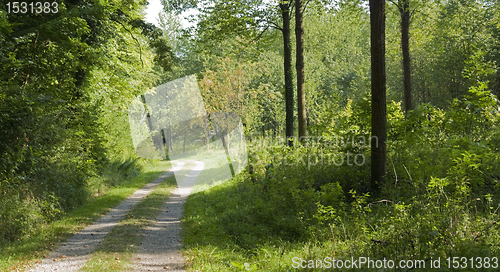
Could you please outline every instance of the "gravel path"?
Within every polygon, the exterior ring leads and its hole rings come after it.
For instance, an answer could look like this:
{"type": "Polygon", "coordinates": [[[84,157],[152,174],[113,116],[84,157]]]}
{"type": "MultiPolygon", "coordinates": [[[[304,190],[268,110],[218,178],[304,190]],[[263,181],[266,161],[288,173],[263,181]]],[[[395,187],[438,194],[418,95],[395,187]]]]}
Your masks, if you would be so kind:
{"type": "Polygon", "coordinates": [[[204,163],[197,161],[188,161],[195,167],[185,167],[186,170],[178,171],[175,174],[178,186],[172,193],[168,200],[163,207],[161,212],[157,218],[156,223],[145,230],[143,242],[138,253],[133,256],[133,260],[135,263],[134,271],[183,271],[183,257],[179,251],[182,245],[180,234],[181,229],[180,222],[180,218],[182,214],[182,206],[190,193],[197,177],[204,168],[204,163]]]}
{"type": "Polygon", "coordinates": [[[117,225],[132,208],[141,200],[145,197],[164,180],[175,172],[180,170],[185,163],[178,161],[172,169],[137,191],[124,201],[107,213],[100,219],[76,234],[65,242],[61,244],[59,248],[53,251],[37,265],[28,271],[40,272],[43,271],[62,271],[66,272],[77,271],[84,266],[86,262],[90,257],[110,230],[117,225]]]}

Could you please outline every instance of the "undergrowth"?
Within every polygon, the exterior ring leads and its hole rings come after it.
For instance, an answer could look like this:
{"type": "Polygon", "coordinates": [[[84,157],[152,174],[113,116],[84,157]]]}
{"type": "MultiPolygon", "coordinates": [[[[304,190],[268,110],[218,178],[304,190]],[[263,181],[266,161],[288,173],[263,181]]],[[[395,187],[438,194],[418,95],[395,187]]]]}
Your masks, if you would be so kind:
{"type": "MultiPolygon", "coordinates": [[[[500,205],[499,192],[500,168],[498,113],[497,99],[488,92],[479,87],[472,88],[468,96],[455,100],[447,112],[429,105],[422,105],[404,117],[397,104],[389,105],[388,120],[389,136],[386,180],[378,193],[369,191],[370,161],[369,144],[364,140],[369,133],[369,117],[361,108],[370,109],[367,99],[347,106],[360,109],[346,112],[345,116],[339,118],[337,126],[317,137],[310,137],[306,146],[284,147],[267,139],[250,143],[249,152],[251,166],[230,181],[192,195],[185,204],[184,231],[185,252],[190,258],[189,266],[194,270],[209,271],[288,271],[297,268],[313,271],[329,270],[327,261],[366,258],[373,260],[394,260],[394,268],[368,269],[366,263],[362,271],[428,271],[433,260],[433,271],[451,271],[453,267],[468,271],[491,271],[497,267],[500,250],[500,205]],[[398,267],[401,260],[422,261],[419,267],[408,268],[398,267]],[[440,267],[436,268],[436,260],[440,260],[440,267]],[[350,153],[350,166],[347,160],[350,153]]],[[[352,271],[360,270],[359,264],[352,271]]]]}

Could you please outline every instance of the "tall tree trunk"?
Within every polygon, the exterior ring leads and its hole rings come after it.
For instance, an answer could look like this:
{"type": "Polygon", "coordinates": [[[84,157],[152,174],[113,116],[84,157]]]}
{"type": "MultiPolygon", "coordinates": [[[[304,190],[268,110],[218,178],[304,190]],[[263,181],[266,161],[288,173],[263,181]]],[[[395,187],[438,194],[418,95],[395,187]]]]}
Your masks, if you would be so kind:
{"type": "Polygon", "coordinates": [[[165,137],[165,133],[164,129],[161,129],[161,135],[162,139],[163,147],[166,148],[166,153],[165,151],[166,157],[168,160],[169,152],[167,142],[165,137]]]}
{"type": "Polygon", "coordinates": [[[221,132],[221,136],[222,136],[221,140],[222,140],[223,147],[225,151],[228,162],[229,167],[233,178],[234,176],[235,178],[235,173],[230,156],[228,142],[226,138],[228,134],[227,133],[225,129],[224,128],[221,132]]]}
{"type": "Polygon", "coordinates": [[[371,179],[370,190],[375,192],[379,190],[379,185],[385,182],[386,166],[386,143],[387,135],[386,112],[386,78],[385,55],[385,0],[369,0],[370,10],[371,40],[371,102],[372,112],[371,122],[372,126],[371,151],[371,179]]]}
{"type": "Polygon", "coordinates": [[[166,137],[167,143],[167,148],[168,152],[171,152],[173,150],[172,146],[173,142],[172,135],[172,127],[170,123],[169,126],[167,129],[167,133],[166,137]]]}
{"type": "Polygon", "coordinates": [[[410,0],[399,0],[403,3],[400,2],[399,9],[401,17],[401,46],[403,58],[403,75],[404,97],[404,109],[406,113],[413,109],[412,102],[412,97],[411,74],[411,63],[409,49],[409,37],[410,15],[409,4],[410,0]]]}
{"type": "Polygon", "coordinates": [[[187,136],[188,135],[184,134],[183,141],[183,153],[187,152],[185,151],[186,149],[185,150],[186,144],[186,138],[187,136]]]}
{"type": "Polygon", "coordinates": [[[292,55],[290,37],[290,2],[289,1],[285,2],[280,2],[279,6],[280,6],[283,23],[282,33],[283,35],[284,57],[284,66],[285,88],[285,97],[286,119],[286,136],[288,146],[293,146],[294,127],[293,112],[294,104],[293,97],[294,95],[293,90],[292,67],[292,55]]]}
{"type": "Polygon", "coordinates": [[[304,31],[303,24],[303,4],[302,0],[295,0],[295,16],[296,24],[295,28],[296,42],[296,61],[297,83],[298,114],[299,137],[299,141],[301,142],[306,139],[307,133],[306,113],[305,102],[305,85],[304,62],[304,40],[303,35],[304,31]]]}

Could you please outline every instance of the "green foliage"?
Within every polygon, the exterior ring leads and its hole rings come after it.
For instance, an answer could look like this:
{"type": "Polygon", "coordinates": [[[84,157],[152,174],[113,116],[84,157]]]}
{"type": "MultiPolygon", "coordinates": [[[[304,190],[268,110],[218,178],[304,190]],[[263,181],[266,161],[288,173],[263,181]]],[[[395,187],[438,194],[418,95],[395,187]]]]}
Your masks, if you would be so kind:
{"type": "MultiPolygon", "coordinates": [[[[57,207],[47,207],[51,202],[52,196],[48,195],[45,200],[38,200],[32,197],[9,195],[1,195],[0,207],[5,209],[2,214],[8,214],[8,219],[2,217],[0,224],[3,232],[9,226],[8,237],[0,243],[0,270],[25,269],[38,261],[60,243],[87,225],[100,218],[103,214],[119,204],[136,191],[160,176],[169,166],[170,162],[152,161],[143,160],[135,163],[142,166],[142,173],[137,176],[130,175],[126,178],[115,168],[112,173],[115,178],[121,180],[120,184],[87,201],[82,205],[68,212],[57,214],[57,218],[49,222],[40,215],[45,212],[43,208],[48,208],[57,212],[57,207]],[[12,242],[6,242],[16,235],[20,238],[12,242]],[[41,204],[36,201],[47,201],[41,204]],[[27,223],[34,223],[31,225],[24,225],[27,223]]],[[[171,187],[173,177],[156,189],[161,191],[160,198],[164,198],[171,187]]],[[[132,171],[131,162],[127,164],[113,163],[117,168],[128,167],[128,171],[132,171]]],[[[135,211],[151,217],[150,210],[142,208],[135,211]]],[[[164,202],[155,196],[153,202],[164,202]]],[[[32,192],[24,190],[27,194],[32,192]]]]}
{"type": "Polygon", "coordinates": [[[48,213],[57,213],[58,209],[54,207],[50,207],[50,205],[54,205],[54,200],[49,197],[48,196],[44,203],[36,203],[42,200],[35,199],[33,196],[22,195],[22,190],[16,194],[9,194],[3,193],[0,202],[0,209],[2,209],[2,213],[0,215],[1,222],[0,227],[0,240],[4,243],[12,239],[12,237],[19,237],[24,234],[32,233],[38,224],[44,221],[43,216],[43,208],[45,208],[48,213]]]}
{"type": "Polygon", "coordinates": [[[121,1],[114,3],[98,1],[59,1],[59,13],[42,15],[15,13],[6,14],[4,4],[0,11],[0,94],[0,174],[0,218],[0,243],[16,240],[25,234],[29,234],[44,222],[51,221],[62,213],[81,205],[91,197],[119,184],[125,178],[138,174],[140,170],[128,131],[127,113],[128,103],[139,94],[153,85],[159,78],[153,71],[153,66],[158,65],[167,70],[173,63],[169,49],[162,44],[154,52],[142,43],[149,40],[152,47],[161,33],[141,21],[144,1],[121,1]]]}
{"type": "Polygon", "coordinates": [[[462,133],[463,136],[468,135],[474,140],[479,141],[486,138],[488,131],[492,129],[498,123],[499,111],[499,104],[497,99],[487,88],[487,83],[479,83],[478,86],[471,87],[468,93],[461,99],[454,99],[450,109],[450,113],[448,118],[449,130],[455,133],[462,133]]]}
{"type": "MultiPolygon", "coordinates": [[[[375,259],[389,258],[396,260],[425,260],[428,268],[430,259],[458,256],[471,257],[492,257],[498,255],[498,248],[491,245],[498,242],[498,197],[498,174],[498,153],[493,153],[488,144],[482,144],[454,135],[440,135],[446,128],[442,121],[434,120],[452,113],[437,110],[428,104],[409,114],[410,120],[421,121],[423,127],[415,126],[417,136],[407,138],[402,134],[394,134],[390,143],[390,156],[396,176],[390,175],[380,195],[363,194],[363,185],[369,181],[367,171],[362,167],[343,165],[339,166],[314,164],[311,155],[320,151],[317,143],[309,142],[307,147],[292,148],[254,143],[250,150],[253,174],[243,172],[231,181],[191,196],[186,204],[184,223],[187,254],[195,259],[191,263],[193,269],[215,269],[221,271],[231,271],[248,268],[270,271],[284,271],[292,265],[292,256],[304,259],[321,259],[327,256],[369,257],[375,259]],[[366,180],[355,181],[352,172],[359,172],[366,180]],[[413,163],[404,164],[403,158],[413,163]]],[[[394,121],[397,132],[413,127],[406,119],[394,121]]],[[[325,149],[323,144],[322,152],[340,152],[333,149],[325,149]]]]}
{"type": "MultiPolygon", "coordinates": [[[[450,101],[465,94],[471,86],[471,80],[494,81],[493,93],[497,95],[498,86],[495,79],[499,75],[493,71],[498,70],[495,60],[498,52],[494,36],[495,22],[495,11],[497,4],[493,1],[487,1],[483,3],[476,1],[409,1],[416,6],[412,14],[410,28],[410,47],[413,97],[416,104],[429,103],[443,107],[447,107],[450,101]],[[467,75],[473,76],[470,80],[467,75]]],[[[387,5],[387,74],[388,94],[390,98],[400,100],[403,95],[401,61],[399,12],[396,5],[387,5]]]]}
{"type": "MultiPolygon", "coordinates": [[[[310,136],[307,145],[291,148],[265,143],[271,139],[251,136],[250,155],[254,173],[242,173],[230,182],[193,195],[186,206],[185,241],[204,263],[194,259],[194,266],[202,270],[244,270],[284,271],[291,268],[291,257],[359,256],[425,259],[450,256],[496,256],[498,240],[498,194],[500,190],[500,139],[498,94],[500,82],[498,69],[500,26],[498,1],[414,1],[410,43],[416,109],[403,116],[399,100],[402,96],[399,15],[394,5],[387,5],[387,50],[388,96],[393,100],[387,104],[388,149],[387,182],[378,196],[367,191],[369,178],[371,115],[369,94],[369,15],[362,1],[310,1],[305,13],[306,91],[310,136]]],[[[284,126],[283,59],[278,2],[255,1],[164,1],[166,11],[178,12],[202,2],[200,20],[195,29],[183,31],[174,14],[163,15],[162,30],[142,21],[145,0],[109,1],[60,1],[60,13],[47,15],[13,14],[0,9],[0,197],[0,243],[4,244],[36,233],[41,226],[93,198],[100,196],[141,171],[143,164],[136,160],[127,122],[127,108],[130,101],[153,85],[188,74],[197,74],[208,111],[234,111],[242,117],[247,135],[254,133],[279,136],[284,126]]]]}
{"type": "Polygon", "coordinates": [[[427,268],[431,259],[463,256],[468,258],[480,256],[491,258],[498,255],[498,225],[499,186],[498,107],[496,97],[491,95],[484,83],[470,88],[469,93],[452,102],[447,111],[428,104],[422,104],[404,116],[399,103],[391,102],[388,106],[388,125],[389,129],[387,183],[382,185],[382,192],[376,196],[365,190],[369,180],[369,159],[362,165],[347,164],[335,165],[329,158],[351,152],[369,157],[369,149],[364,145],[358,146],[353,138],[369,134],[369,99],[349,102],[338,118],[338,125],[323,132],[324,137],[309,140],[306,146],[286,147],[277,139],[254,139],[249,146],[253,174],[243,172],[231,181],[194,195],[188,199],[184,221],[187,254],[194,257],[192,265],[194,269],[207,268],[224,271],[232,271],[249,267],[269,271],[283,271],[291,267],[293,257],[298,256],[303,259],[319,259],[329,256],[368,256],[372,259],[419,260],[425,260],[427,268]],[[335,136],[343,136],[336,142],[335,136]]]}
{"type": "MultiPolygon", "coordinates": [[[[305,30],[304,42],[307,49],[305,53],[306,92],[308,117],[310,125],[317,126],[309,129],[320,129],[313,134],[319,135],[330,127],[334,127],[336,122],[335,117],[350,100],[356,102],[364,99],[369,88],[370,73],[369,68],[369,18],[358,3],[351,2],[342,3],[342,8],[329,10],[322,8],[317,11],[310,7],[306,8],[304,23],[305,30]]],[[[361,110],[369,110],[368,107],[361,110]]]]}

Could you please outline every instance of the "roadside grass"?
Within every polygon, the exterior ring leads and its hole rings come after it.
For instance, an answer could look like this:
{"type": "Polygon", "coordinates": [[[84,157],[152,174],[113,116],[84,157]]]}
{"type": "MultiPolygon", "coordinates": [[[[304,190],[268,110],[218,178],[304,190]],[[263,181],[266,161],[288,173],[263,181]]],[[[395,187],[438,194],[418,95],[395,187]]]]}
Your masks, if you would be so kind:
{"type": "MultiPolygon", "coordinates": [[[[185,253],[191,261],[189,263],[190,269],[187,271],[274,271],[278,272],[287,271],[296,271],[293,265],[298,263],[304,265],[300,260],[324,260],[325,257],[333,258],[338,257],[338,252],[346,249],[346,243],[336,243],[329,241],[319,244],[303,242],[297,242],[293,243],[284,241],[278,245],[270,243],[261,246],[257,249],[246,252],[231,246],[222,245],[214,241],[211,245],[197,246],[185,251],[185,253]]],[[[317,271],[314,268],[309,271],[317,271]]]]}
{"type": "Polygon", "coordinates": [[[233,226],[223,226],[228,214],[235,213],[244,213],[249,206],[245,207],[243,201],[247,194],[241,197],[236,196],[239,194],[238,185],[240,181],[237,178],[204,190],[190,196],[185,205],[185,214],[182,220],[183,228],[182,234],[185,248],[183,253],[187,256],[189,271],[286,271],[286,263],[291,264],[291,255],[299,245],[285,241],[276,241],[273,246],[271,235],[254,236],[250,233],[268,233],[264,226],[249,226],[243,222],[239,223],[234,222],[233,226]],[[244,244],[254,244],[255,248],[248,248],[244,244]],[[268,263],[264,268],[256,263],[268,263]],[[249,233],[245,238],[245,233],[249,233]],[[244,229],[249,227],[253,229],[244,229]]]}
{"type": "MultiPolygon", "coordinates": [[[[283,271],[292,270],[292,258],[300,252],[306,244],[275,239],[264,224],[251,226],[245,222],[235,222],[229,223],[233,214],[245,214],[248,209],[255,205],[250,201],[245,204],[245,198],[250,197],[253,192],[242,192],[241,180],[239,176],[224,183],[208,188],[191,195],[184,206],[185,212],[182,222],[183,228],[182,236],[185,248],[182,253],[187,255],[189,271],[283,271]],[[248,247],[251,243],[255,247],[248,247]]],[[[323,247],[326,252],[327,247],[323,247]]]]}
{"type": "Polygon", "coordinates": [[[171,192],[176,186],[175,176],[173,174],[155,188],[148,196],[143,199],[126,215],[126,219],[122,220],[105,238],[97,250],[90,259],[80,271],[88,272],[93,271],[128,271],[132,270],[132,255],[140,245],[143,238],[143,229],[152,224],[160,212],[162,207],[167,200],[171,192]]]}
{"type": "Polygon", "coordinates": [[[159,176],[169,168],[171,162],[163,161],[154,161],[156,162],[145,163],[142,174],[126,180],[77,208],[64,215],[59,219],[43,225],[33,233],[25,236],[14,242],[4,245],[0,245],[0,271],[13,271],[22,270],[31,266],[47,255],[50,251],[75,233],[82,229],[99,218],[109,210],[117,205],[139,189],[159,176]]]}
{"type": "MultiPolygon", "coordinates": [[[[400,199],[383,195],[377,198],[351,190],[346,194],[335,179],[351,169],[316,166],[307,171],[307,167],[299,165],[285,166],[268,163],[263,170],[259,169],[252,175],[245,171],[228,181],[190,195],[184,205],[184,215],[182,219],[182,238],[184,245],[183,253],[187,258],[188,271],[291,271],[297,269],[308,271],[332,271],[332,260],[358,260],[363,257],[373,260],[393,260],[396,266],[392,268],[382,269],[371,267],[340,269],[346,271],[429,271],[431,260],[439,259],[441,268],[434,271],[455,271],[446,262],[458,257],[467,259],[470,267],[472,257],[477,264],[474,268],[468,267],[463,271],[492,271],[498,268],[498,258],[500,251],[500,205],[497,198],[489,195],[461,198],[444,189],[447,179],[433,178],[421,196],[414,191],[414,196],[400,199]],[[425,268],[397,268],[399,261],[425,261],[425,268]],[[332,181],[328,180],[317,189],[313,187],[318,177],[331,177],[332,181]],[[480,261],[487,263],[488,267],[481,267],[480,261]]],[[[392,190],[404,192],[406,183],[388,183],[392,190]]]]}

